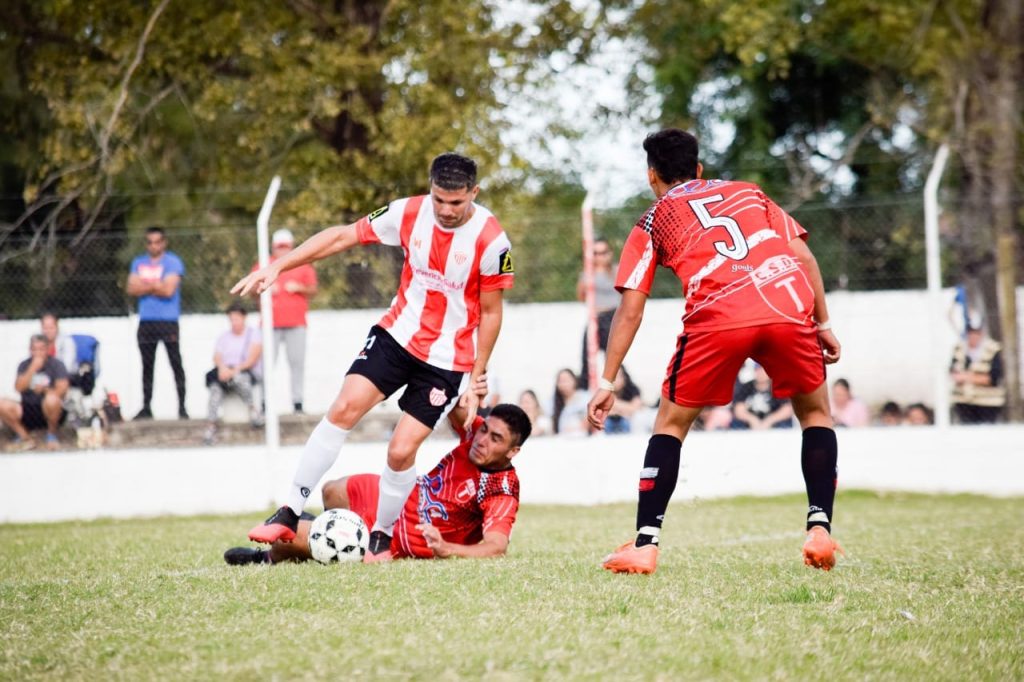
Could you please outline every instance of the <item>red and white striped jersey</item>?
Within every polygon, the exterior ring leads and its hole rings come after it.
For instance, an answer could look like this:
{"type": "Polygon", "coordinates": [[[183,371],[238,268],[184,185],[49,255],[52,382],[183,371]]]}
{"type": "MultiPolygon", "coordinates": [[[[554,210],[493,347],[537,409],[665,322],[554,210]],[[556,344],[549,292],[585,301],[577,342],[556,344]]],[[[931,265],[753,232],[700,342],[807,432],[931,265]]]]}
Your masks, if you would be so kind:
{"type": "Polygon", "coordinates": [[[434,525],[446,541],[459,544],[471,545],[479,543],[485,533],[495,532],[510,537],[517,515],[519,500],[519,480],[514,467],[493,471],[479,469],[468,457],[474,437],[485,419],[477,416],[469,431],[457,430],[460,440],[459,445],[441,459],[439,463],[425,475],[417,476],[417,486],[410,495],[396,524],[391,548],[397,558],[406,557],[431,558],[433,553],[416,524],[427,523],[434,525]]]}
{"type": "Polygon", "coordinates": [[[710,331],[778,323],[811,324],[815,296],[806,271],[787,244],[795,238],[807,239],[807,232],[756,185],[743,182],[696,179],[672,188],[650,207],[631,232],[622,251],[615,285],[619,290],[634,289],[649,295],[657,264],[672,269],[681,282],[686,303],[683,317],[684,331],[710,331]]]}
{"type": "Polygon", "coordinates": [[[437,224],[430,197],[426,195],[396,200],[361,219],[357,224],[358,237],[362,243],[377,243],[403,247],[405,260],[398,291],[388,311],[378,324],[415,357],[441,369],[464,372],[470,371],[476,358],[476,332],[480,318],[480,292],[512,288],[514,279],[514,271],[508,238],[495,217],[486,209],[474,203],[474,213],[466,223],[456,228],[443,228],[437,224]]]}

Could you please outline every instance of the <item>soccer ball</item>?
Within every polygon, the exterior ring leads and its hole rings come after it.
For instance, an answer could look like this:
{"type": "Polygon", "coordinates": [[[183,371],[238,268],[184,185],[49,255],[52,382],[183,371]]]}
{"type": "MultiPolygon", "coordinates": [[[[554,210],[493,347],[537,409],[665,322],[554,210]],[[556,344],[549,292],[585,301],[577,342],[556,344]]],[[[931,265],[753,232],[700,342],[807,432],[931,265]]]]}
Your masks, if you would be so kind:
{"type": "Polygon", "coordinates": [[[309,546],[313,559],[324,564],[340,562],[360,562],[367,550],[369,539],[369,530],[360,516],[348,509],[329,509],[315,518],[311,525],[309,535],[309,546]]]}

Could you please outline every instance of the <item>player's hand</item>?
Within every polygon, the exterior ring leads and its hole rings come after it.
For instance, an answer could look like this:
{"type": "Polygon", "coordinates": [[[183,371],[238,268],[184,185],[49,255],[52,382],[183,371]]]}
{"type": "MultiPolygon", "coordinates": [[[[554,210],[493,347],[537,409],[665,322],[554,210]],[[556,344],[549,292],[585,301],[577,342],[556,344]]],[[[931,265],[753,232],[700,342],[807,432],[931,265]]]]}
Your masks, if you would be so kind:
{"type": "MultiPolygon", "coordinates": [[[[476,417],[479,406],[482,397],[477,393],[476,384],[460,396],[458,406],[466,412],[466,416],[463,423],[463,431],[469,432],[476,417]]],[[[478,378],[476,383],[480,383],[478,378]]]]}
{"type": "Polygon", "coordinates": [[[473,383],[470,388],[481,400],[488,394],[487,374],[481,374],[473,383]]]}
{"type": "Polygon", "coordinates": [[[422,533],[427,545],[436,557],[441,558],[446,558],[451,555],[447,548],[448,543],[444,541],[438,529],[430,523],[420,523],[415,528],[422,533]]]}
{"type": "Polygon", "coordinates": [[[589,402],[587,412],[588,421],[590,425],[599,430],[604,428],[604,422],[615,402],[615,397],[613,393],[605,389],[599,389],[589,402]]]}
{"type": "Polygon", "coordinates": [[[269,265],[266,267],[251,273],[243,278],[231,288],[230,293],[239,296],[245,296],[251,293],[258,295],[262,293],[271,287],[277,279],[279,273],[275,267],[269,265]]]}
{"type": "Polygon", "coordinates": [[[819,331],[819,340],[822,346],[824,358],[826,364],[834,364],[840,359],[841,351],[841,345],[832,330],[819,331]]]}

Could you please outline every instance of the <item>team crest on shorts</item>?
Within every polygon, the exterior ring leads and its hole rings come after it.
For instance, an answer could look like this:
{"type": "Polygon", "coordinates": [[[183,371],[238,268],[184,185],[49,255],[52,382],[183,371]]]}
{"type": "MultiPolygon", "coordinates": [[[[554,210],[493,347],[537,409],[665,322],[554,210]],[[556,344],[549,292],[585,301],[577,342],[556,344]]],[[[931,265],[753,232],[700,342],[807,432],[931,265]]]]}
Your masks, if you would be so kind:
{"type": "Polygon", "coordinates": [[[429,401],[432,406],[439,407],[444,405],[448,399],[444,390],[439,388],[432,388],[429,394],[429,401]]]}

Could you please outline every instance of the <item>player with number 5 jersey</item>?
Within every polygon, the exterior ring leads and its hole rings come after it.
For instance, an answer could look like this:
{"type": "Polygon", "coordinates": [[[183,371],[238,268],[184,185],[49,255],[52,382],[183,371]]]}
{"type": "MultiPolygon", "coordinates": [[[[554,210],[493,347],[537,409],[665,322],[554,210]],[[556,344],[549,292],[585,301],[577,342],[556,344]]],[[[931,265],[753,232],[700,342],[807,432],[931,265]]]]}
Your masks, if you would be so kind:
{"type": "Polygon", "coordinates": [[[416,481],[415,459],[419,446],[457,403],[464,409],[466,430],[473,424],[480,398],[472,389],[485,371],[501,326],[503,291],[513,286],[514,274],[510,242],[494,215],[474,201],[479,191],[475,161],[450,152],[436,157],[430,167],[430,195],[399,199],[351,224],[326,228],[280,259],[241,280],[231,291],[243,295],[268,289],[280,273],[363,244],[377,243],[401,248],[405,257],[399,288],[389,310],[372,329],[347,374],[340,393],[306,443],[284,505],[265,522],[249,531],[250,540],[268,543],[293,540],[307,498],[335,460],[350,431],[371,408],[404,387],[398,406],[404,411],[389,442],[387,466],[380,478],[378,503],[366,561],[389,560],[392,529],[416,481]]]}
{"type": "Polygon", "coordinates": [[[653,573],[657,562],[659,533],[678,477],[682,441],[703,407],[730,403],[737,374],[748,357],[760,363],[771,378],[775,397],[790,398],[802,428],[802,467],[809,500],[806,522],[805,564],[828,570],[834,565],[836,546],[830,535],[836,479],[837,446],[825,380],[825,364],[839,360],[840,344],[832,333],[822,279],[815,258],[806,244],[808,232],[752,183],[703,179],[696,138],[682,130],[668,129],[651,135],[643,142],[648,161],[648,181],[657,199],[632,230],[623,249],[615,286],[624,294],[613,319],[601,383],[588,408],[588,419],[600,429],[614,401],[613,380],[636,334],[658,265],[671,269],[681,282],[684,304],[681,332],[666,372],[659,410],[640,476],[636,540],[623,545],[605,559],[604,567],[615,572],[653,573]]]}

